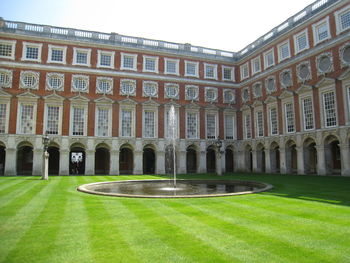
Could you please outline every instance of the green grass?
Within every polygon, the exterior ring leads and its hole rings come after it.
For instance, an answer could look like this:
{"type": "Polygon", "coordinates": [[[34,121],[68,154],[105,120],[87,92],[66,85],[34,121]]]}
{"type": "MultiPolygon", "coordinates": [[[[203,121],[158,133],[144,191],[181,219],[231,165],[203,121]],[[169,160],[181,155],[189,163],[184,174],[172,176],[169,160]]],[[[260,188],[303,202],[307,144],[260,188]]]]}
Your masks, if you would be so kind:
{"type": "MultiPolygon", "coordinates": [[[[159,178],[156,176],[74,176],[50,177],[49,181],[43,181],[38,177],[0,177],[0,262],[137,262],[276,262],[280,263],[297,262],[350,262],[350,178],[282,175],[258,175],[236,174],[223,176],[222,179],[246,179],[266,182],[274,185],[274,189],[264,193],[230,197],[187,199],[139,199],[110,197],[90,195],[76,191],[78,185],[91,182],[132,179],[159,178]]],[[[197,178],[216,179],[212,175],[180,176],[180,178],[197,178]]]]}

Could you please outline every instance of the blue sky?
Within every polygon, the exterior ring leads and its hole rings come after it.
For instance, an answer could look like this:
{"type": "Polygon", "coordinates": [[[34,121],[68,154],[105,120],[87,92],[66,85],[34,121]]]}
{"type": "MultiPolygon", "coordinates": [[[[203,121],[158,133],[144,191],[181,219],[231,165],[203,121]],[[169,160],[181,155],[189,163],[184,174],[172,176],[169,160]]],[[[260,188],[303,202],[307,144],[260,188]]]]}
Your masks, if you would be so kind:
{"type": "Polygon", "coordinates": [[[183,43],[237,52],[253,41],[284,21],[314,1],[310,0],[218,0],[214,1],[192,0],[178,0],[174,1],[164,0],[67,0],[0,0],[0,16],[7,20],[21,21],[31,23],[65,27],[104,32],[108,33],[113,32],[126,35],[183,43]]]}

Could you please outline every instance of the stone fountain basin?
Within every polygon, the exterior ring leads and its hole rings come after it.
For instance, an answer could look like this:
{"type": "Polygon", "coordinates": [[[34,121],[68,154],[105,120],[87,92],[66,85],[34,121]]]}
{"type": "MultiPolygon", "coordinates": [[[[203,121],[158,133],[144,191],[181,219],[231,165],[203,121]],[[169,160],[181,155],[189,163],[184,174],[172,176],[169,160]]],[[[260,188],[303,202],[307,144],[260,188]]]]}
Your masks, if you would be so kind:
{"type": "Polygon", "coordinates": [[[125,197],[150,198],[181,198],[208,197],[229,196],[256,193],[267,191],[273,188],[273,186],[266,183],[251,181],[229,180],[186,180],[182,179],[176,181],[176,188],[174,188],[174,180],[130,180],[122,181],[100,182],[81,185],[76,189],[79,191],[92,194],[108,196],[125,197]]]}

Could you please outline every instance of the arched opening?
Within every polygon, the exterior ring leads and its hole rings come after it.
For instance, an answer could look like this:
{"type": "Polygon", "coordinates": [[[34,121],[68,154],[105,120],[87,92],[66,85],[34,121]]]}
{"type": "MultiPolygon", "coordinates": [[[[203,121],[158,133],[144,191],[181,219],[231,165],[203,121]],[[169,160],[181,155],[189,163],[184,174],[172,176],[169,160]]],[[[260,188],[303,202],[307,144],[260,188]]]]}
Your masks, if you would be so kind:
{"type": "Polygon", "coordinates": [[[207,172],[208,173],[215,173],[216,171],[216,155],[215,151],[213,147],[209,147],[207,150],[206,156],[207,172]]]}
{"type": "Polygon", "coordinates": [[[258,144],[257,149],[256,155],[257,161],[257,172],[264,173],[266,172],[265,152],[265,149],[263,145],[262,144],[258,144]]]}
{"type": "Polygon", "coordinates": [[[290,174],[295,173],[297,173],[297,157],[296,144],[294,141],[290,140],[286,143],[285,154],[286,161],[285,159],[286,169],[286,173],[290,174]]]}
{"type": "Polygon", "coordinates": [[[270,149],[270,164],[271,172],[274,173],[280,173],[280,154],[279,145],[275,142],[271,144],[270,149]]]}
{"type": "Polygon", "coordinates": [[[48,169],[48,173],[52,175],[58,175],[59,173],[60,155],[59,148],[56,146],[49,146],[47,152],[48,150],[49,156],[49,160],[48,165],[49,165],[48,169]]]}
{"type": "Polygon", "coordinates": [[[314,140],[310,138],[308,138],[304,143],[304,170],[305,174],[316,174],[317,172],[317,155],[316,144],[314,140]]]}
{"type": "Polygon", "coordinates": [[[234,154],[232,149],[228,147],[227,149],[226,147],[225,156],[225,171],[228,172],[234,172],[234,154]]]}
{"type": "Polygon", "coordinates": [[[196,173],[197,171],[197,153],[194,147],[190,146],[189,146],[186,151],[186,169],[187,173],[196,173]]]}
{"type": "Polygon", "coordinates": [[[5,164],[6,154],[6,150],[5,146],[1,145],[0,146],[0,175],[4,175],[5,164]]]}
{"type": "Polygon", "coordinates": [[[109,174],[110,166],[110,153],[107,147],[101,145],[96,147],[95,156],[95,174],[100,174],[107,175],[109,174]]]}
{"type": "Polygon", "coordinates": [[[33,163],[33,148],[31,145],[27,144],[22,144],[24,145],[19,146],[17,150],[17,174],[20,175],[32,175],[33,163]]]}
{"type": "MultiPolygon", "coordinates": [[[[172,174],[174,173],[174,150],[173,145],[168,145],[165,150],[165,168],[166,174],[172,174]]],[[[177,156],[175,156],[176,160],[177,158],[177,156]]]]}
{"type": "Polygon", "coordinates": [[[253,164],[252,151],[252,147],[249,145],[248,144],[245,148],[244,155],[245,167],[245,171],[248,172],[252,172],[253,168],[253,164]]]}
{"type": "Polygon", "coordinates": [[[331,135],[332,136],[328,136],[325,140],[325,161],[327,174],[341,174],[341,156],[339,144],[339,140],[335,136],[331,135]]]}
{"type": "Polygon", "coordinates": [[[85,149],[80,145],[75,145],[71,147],[70,154],[70,164],[69,166],[70,174],[81,175],[85,174],[85,160],[86,156],[85,153],[85,149]]]}
{"type": "Polygon", "coordinates": [[[119,173],[122,174],[133,174],[134,161],[133,160],[133,152],[130,146],[125,145],[121,147],[119,157],[119,173]]]}
{"type": "Polygon", "coordinates": [[[156,160],[155,155],[155,151],[150,147],[145,147],[143,151],[143,174],[155,174],[155,167],[156,169],[155,160],[156,160]]]}

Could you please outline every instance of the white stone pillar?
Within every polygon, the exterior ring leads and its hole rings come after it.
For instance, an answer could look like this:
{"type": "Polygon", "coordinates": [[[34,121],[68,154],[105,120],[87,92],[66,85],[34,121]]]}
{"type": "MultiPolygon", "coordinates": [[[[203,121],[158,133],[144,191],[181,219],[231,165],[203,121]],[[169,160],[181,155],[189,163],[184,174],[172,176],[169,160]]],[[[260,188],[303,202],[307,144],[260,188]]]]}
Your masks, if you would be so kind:
{"type": "Polygon", "coordinates": [[[156,154],[156,174],[165,174],[165,152],[163,151],[158,151],[156,154]]]}
{"type": "Polygon", "coordinates": [[[325,154],[325,149],[324,145],[319,145],[321,146],[316,146],[317,154],[317,174],[320,175],[326,175],[327,172],[326,171],[325,154]]]}
{"type": "Polygon", "coordinates": [[[42,178],[44,180],[48,180],[48,174],[49,158],[49,154],[46,150],[44,153],[44,166],[42,178]]]}
{"type": "Polygon", "coordinates": [[[32,175],[42,175],[43,171],[43,149],[34,149],[33,152],[33,160],[32,175]]]}
{"type": "Polygon", "coordinates": [[[85,167],[85,175],[91,175],[95,174],[95,150],[86,150],[85,167]]]}
{"type": "Polygon", "coordinates": [[[350,176],[350,145],[348,144],[340,144],[341,162],[341,175],[344,176],[350,176]]]}
{"type": "Polygon", "coordinates": [[[216,171],[217,175],[221,176],[222,174],[222,165],[221,161],[222,157],[220,150],[217,150],[216,153],[216,171]]]}
{"type": "Polygon", "coordinates": [[[70,173],[69,169],[70,163],[70,151],[65,149],[60,149],[60,156],[59,171],[59,175],[69,175],[70,173]]]}
{"type": "Polygon", "coordinates": [[[141,174],[139,175],[143,174],[143,151],[134,151],[134,165],[133,174],[141,174]]]}
{"type": "Polygon", "coordinates": [[[110,153],[110,175],[119,175],[119,150],[111,150],[110,153]]]}
{"type": "Polygon", "coordinates": [[[199,165],[198,169],[198,173],[205,173],[207,172],[206,165],[206,151],[200,151],[199,165]]]}
{"type": "MultiPolygon", "coordinates": [[[[226,153],[224,150],[221,154],[221,173],[225,173],[226,171],[226,153]]],[[[232,161],[233,163],[233,160],[232,161]]]]}
{"type": "Polygon", "coordinates": [[[177,159],[178,159],[177,173],[181,174],[185,174],[187,173],[186,168],[186,151],[179,150],[178,155],[177,159]]]}
{"type": "Polygon", "coordinates": [[[256,150],[252,150],[252,157],[253,161],[252,159],[253,165],[253,172],[259,172],[258,167],[257,152],[256,150]]]}
{"type": "Polygon", "coordinates": [[[296,147],[297,155],[297,166],[298,174],[305,174],[304,159],[304,149],[301,145],[301,147],[296,147]]]}
{"type": "Polygon", "coordinates": [[[17,162],[16,149],[14,148],[6,148],[5,164],[4,175],[16,175],[17,173],[17,166],[16,168],[17,162]]]}
{"type": "Polygon", "coordinates": [[[287,162],[286,149],[284,148],[279,148],[280,156],[280,172],[281,174],[285,174],[287,173],[287,169],[286,162],[287,162]]]}
{"type": "Polygon", "coordinates": [[[267,149],[264,150],[265,154],[265,172],[267,173],[269,173],[276,172],[271,169],[271,151],[267,149]]]}

